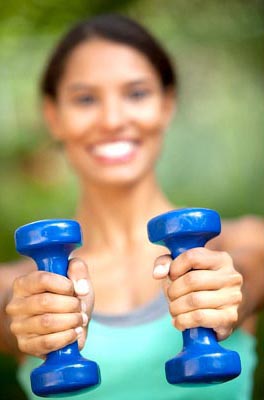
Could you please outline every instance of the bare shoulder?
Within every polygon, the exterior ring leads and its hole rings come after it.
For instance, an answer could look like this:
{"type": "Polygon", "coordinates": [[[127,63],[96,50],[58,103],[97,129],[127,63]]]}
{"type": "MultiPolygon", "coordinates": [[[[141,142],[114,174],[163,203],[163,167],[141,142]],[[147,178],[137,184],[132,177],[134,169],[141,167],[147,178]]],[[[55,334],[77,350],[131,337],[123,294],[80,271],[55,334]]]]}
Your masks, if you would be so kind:
{"type": "Polygon", "coordinates": [[[228,250],[239,245],[245,247],[255,247],[264,246],[264,218],[254,215],[247,215],[232,219],[227,219],[222,221],[222,231],[219,237],[212,241],[216,248],[228,250]]]}

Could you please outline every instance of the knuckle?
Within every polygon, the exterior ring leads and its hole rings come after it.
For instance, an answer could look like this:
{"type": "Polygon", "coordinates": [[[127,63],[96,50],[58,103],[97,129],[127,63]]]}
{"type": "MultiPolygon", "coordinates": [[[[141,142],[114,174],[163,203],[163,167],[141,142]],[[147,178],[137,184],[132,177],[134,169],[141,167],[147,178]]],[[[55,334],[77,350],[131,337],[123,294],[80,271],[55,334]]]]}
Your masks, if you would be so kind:
{"type": "Polygon", "coordinates": [[[170,302],[169,305],[169,311],[171,315],[171,316],[176,317],[177,313],[176,314],[175,304],[174,302],[170,302]]]}
{"type": "Polygon", "coordinates": [[[230,326],[234,326],[238,320],[238,311],[236,307],[232,307],[227,310],[225,310],[223,319],[220,327],[218,328],[223,328],[223,329],[228,327],[229,330],[230,328],[230,326]]]}
{"type": "Polygon", "coordinates": [[[76,329],[72,329],[67,332],[69,332],[67,338],[68,339],[67,342],[70,343],[74,341],[78,338],[78,336],[75,330],[76,329]]]}
{"type": "Polygon", "coordinates": [[[12,334],[16,335],[18,330],[17,327],[18,329],[17,323],[14,321],[13,320],[10,324],[9,328],[12,334]]]}
{"type": "Polygon", "coordinates": [[[232,329],[226,329],[222,327],[219,328],[215,330],[217,334],[218,340],[223,340],[229,336],[232,332],[232,329]]]}
{"type": "Polygon", "coordinates": [[[196,271],[190,271],[184,275],[183,280],[184,284],[189,288],[195,288],[197,285],[197,277],[195,273],[194,272],[196,271]]]}
{"type": "Polygon", "coordinates": [[[40,321],[40,325],[41,327],[46,329],[51,327],[53,323],[53,316],[50,314],[46,313],[42,315],[41,314],[40,321]]]}
{"type": "Polygon", "coordinates": [[[18,292],[21,286],[21,282],[22,278],[21,276],[16,278],[15,279],[13,283],[13,292],[16,293],[18,292]]]}
{"type": "Polygon", "coordinates": [[[232,308],[229,313],[229,321],[233,324],[235,324],[238,320],[238,311],[236,307],[232,307],[232,308]]]}
{"type": "Polygon", "coordinates": [[[176,317],[174,317],[172,321],[174,327],[175,326],[178,330],[182,331],[186,329],[184,322],[184,318],[180,315],[176,317]]]}
{"type": "Polygon", "coordinates": [[[228,277],[228,279],[231,285],[235,285],[241,287],[243,284],[243,279],[242,275],[238,272],[234,270],[232,274],[228,277]]]}
{"type": "Polygon", "coordinates": [[[76,341],[78,338],[78,336],[75,330],[75,328],[71,328],[64,332],[63,341],[63,346],[64,346],[71,343],[76,341]]]}
{"type": "Polygon", "coordinates": [[[197,249],[191,249],[187,251],[184,254],[184,258],[186,263],[189,264],[193,264],[195,261],[197,257],[197,249]]]}
{"type": "Polygon", "coordinates": [[[50,275],[47,272],[43,271],[39,271],[38,277],[39,283],[42,288],[45,288],[47,286],[50,279],[50,275]]]}
{"type": "Polygon", "coordinates": [[[201,297],[199,293],[197,292],[193,292],[189,294],[188,294],[186,298],[187,302],[188,305],[192,308],[196,308],[200,306],[201,304],[201,297]]]}
{"type": "Polygon", "coordinates": [[[5,310],[6,314],[11,315],[13,315],[15,312],[15,308],[12,302],[11,302],[7,304],[5,308],[5,310]]]}
{"type": "Polygon", "coordinates": [[[239,305],[242,301],[242,293],[239,289],[237,292],[236,290],[233,294],[233,303],[237,305],[239,305]]]}
{"type": "Polygon", "coordinates": [[[51,303],[51,301],[49,293],[44,293],[40,295],[39,296],[38,300],[40,308],[44,310],[47,310],[49,307],[51,303]]]}
{"type": "Polygon", "coordinates": [[[19,336],[17,338],[18,347],[20,351],[24,353],[28,353],[29,355],[28,351],[28,348],[27,343],[24,339],[23,337],[19,336]]]}
{"type": "Polygon", "coordinates": [[[17,342],[19,350],[23,353],[28,354],[30,354],[38,357],[38,356],[42,355],[38,352],[35,352],[33,348],[32,347],[31,342],[29,342],[28,338],[24,336],[18,336],[17,338],[17,342]]]}
{"type": "Polygon", "coordinates": [[[241,274],[238,272],[236,272],[236,280],[237,284],[241,287],[243,284],[243,278],[242,274],[241,274]]]}
{"type": "Polygon", "coordinates": [[[200,263],[201,258],[205,256],[207,249],[206,249],[202,247],[197,247],[189,250],[184,253],[186,258],[186,262],[191,265],[196,265],[200,263]]]}
{"type": "Polygon", "coordinates": [[[192,318],[194,322],[195,325],[199,325],[198,326],[203,324],[205,316],[205,312],[204,311],[199,309],[200,310],[195,310],[193,313],[192,318]]]}
{"type": "Polygon", "coordinates": [[[224,264],[232,264],[233,266],[233,260],[231,256],[228,252],[224,251],[221,252],[221,253],[223,261],[226,263],[224,264]]]}
{"type": "Polygon", "coordinates": [[[51,335],[47,335],[40,338],[40,347],[44,349],[46,351],[44,352],[49,352],[53,350],[54,348],[54,343],[51,337],[49,336],[51,335]]]}
{"type": "Polygon", "coordinates": [[[173,282],[172,284],[168,286],[167,291],[167,295],[168,297],[171,301],[174,300],[175,296],[174,291],[174,287],[173,282]]]}

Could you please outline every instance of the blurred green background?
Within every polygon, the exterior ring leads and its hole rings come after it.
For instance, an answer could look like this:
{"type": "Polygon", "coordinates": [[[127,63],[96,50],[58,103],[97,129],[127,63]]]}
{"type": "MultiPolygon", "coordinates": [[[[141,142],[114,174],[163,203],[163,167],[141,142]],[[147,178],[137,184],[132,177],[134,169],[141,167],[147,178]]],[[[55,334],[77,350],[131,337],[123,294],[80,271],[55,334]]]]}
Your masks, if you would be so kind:
{"type": "MultiPolygon", "coordinates": [[[[264,193],[264,161],[263,157],[264,139],[264,5],[263,1],[167,0],[76,0],[72,2],[45,0],[10,0],[0,5],[0,127],[0,180],[1,184],[0,205],[0,259],[3,263],[17,257],[14,249],[13,234],[16,227],[36,219],[74,216],[74,205],[77,194],[76,183],[60,151],[50,140],[41,119],[38,92],[38,82],[46,58],[56,39],[76,20],[99,13],[116,11],[134,17],[151,29],[166,46],[176,63],[180,79],[178,105],[174,121],[166,138],[163,155],[158,168],[159,178],[167,194],[179,205],[199,206],[217,209],[223,217],[231,217],[249,213],[263,215],[264,193]]],[[[15,362],[3,355],[0,359],[0,399],[25,399],[15,382],[15,362]]],[[[255,376],[254,400],[264,400],[264,390],[262,386],[264,325],[261,316],[258,331],[259,364],[255,376]]]]}

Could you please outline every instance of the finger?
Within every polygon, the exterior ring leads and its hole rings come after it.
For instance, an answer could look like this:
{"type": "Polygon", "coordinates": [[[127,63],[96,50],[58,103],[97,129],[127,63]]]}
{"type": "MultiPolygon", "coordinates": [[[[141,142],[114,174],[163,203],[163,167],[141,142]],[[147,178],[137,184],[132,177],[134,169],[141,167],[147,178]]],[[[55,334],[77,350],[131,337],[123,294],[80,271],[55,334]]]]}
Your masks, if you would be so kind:
{"type": "Polygon", "coordinates": [[[183,296],[171,302],[169,306],[170,312],[173,317],[185,313],[200,309],[214,309],[221,308],[226,306],[235,305],[239,305],[242,299],[242,292],[238,289],[231,292],[230,289],[225,289],[223,290],[216,290],[193,292],[183,296]]]}
{"type": "Polygon", "coordinates": [[[22,298],[14,298],[9,304],[6,309],[7,313],[10,315],[18,316],[19,315],[34,315],[46,313],[72,313],[81,311],[81,304],[79,299],[73,296],[66,296],[57,294],[49,293],[40,293],[42,294],[31,295],[33,296],[22,298]]]}
{"type": "Polygon", "coordinates": [[[86,329],[83,329],[83,332],[79,335],[77,341],[78,339],[78,346],[79,350],[82,350],[85,344],[85,343],[87,336],[87,332],[88,330],[86,326],[86,329]]]}
{"type": "Polygon", "coordinates": [[[72,282],[66,277],[56,274],[44,271],[34,271],[26,275],[21,276],[15,279],[13,287],[14,293],[22,297],[29,296],[33,294],[42,293],[47,291],[49,292],[68,295],[73,295],[74,291],[72,282]]]}
{"type": "Polygon", "coordinates": [[[68,277],[72,280],[74,287],[76,296],[81,300],[82,311],[88,315],[88,319],[91,314],[93,308],[94,302],[94,293],[92,285],[89,274],[88,267],[82,260],[77,258],[73,258],[70,262],[68,270],[68,277]]]}
{"type": "Polygon", "coordinates": [[[215,331],[216,335],[218,341],[224,340],[229,337],[232,333],[234,329],[233,328],[227,329],[229,328],[221,328],[213,330],[215,331]]]}
{"type": "Polygon", "coordinates": [[[170,255],[164,255],[160,256],[155,260],[153,272],[153,278],[158,279],[162,279],[168,276],[172,259],[170,255]]]}
{"type": "Polygon", "coordinates": [[[221,276],[217,277],[216,274],[211,271],[193,270],[173,281],[171,283],[168,288],[167,292],[168,298],[172,301],[185,295],[189,293],[197,291],[214,290],[221,289],[224,283],[225,277],[221,276]]]}
{"type": "Polygon", "coordinates": [[[182,331],[186,329],[197,328],[197,327],[212,328],[215,332],[219,331],[221,335],[227,334],[235,325],[237,321],[238,317],[237,306],[220,309],[216,310],[210,309],[201,309],[181,314],[173,318],[173,325],[178,329],[182,331]]]}
{"type": "Polygon", "coordinates": [[[72,328],[76,328],[79,326],[86,326],[88,321],[86,314],[82,313],[74,313],[52,314],[46,313],[46,314],[35,316],[29,318],[17,319],[12,322],[10,328],[12,332],[16,335],[28,334],[41,335],[64,331],[72,328]]]}
{"type": "Polygon", "coordinates": [[[60,349],[69,344],[75,342],[82,333],[83,329],[82,327],[76,327],[78,328],[68,330],[61,332],[52,333],[47,335],[35,336],[32,337],[18,336],[18,344],[21,351],[27,354],[30,354],[39,357],[41,357],[53,351],[60,349]]]}
{"type": "Polygon", "coordinates": [[[234,270],[232,273],[224,274],[220,271],[204,270],[192,270],[184,275],[173,281],[172,281],[167,290],[168,298],[172,301],[191,292],[213,290],[217,290],[222,288],[227,287],[241,286],[241,275],[234,270]]]}
{"type": "Polygon", "coordinates": [[[178,256],[172,263],[170,269],[170,279],[174,280],[183,275],[187,272],[193,269],[196,270],[217,270],[223,266],[228,265],[228,266],[233,265],[232,260],[228,253],[224,252],[213,251],[203,247],[199,247],[188,250],[178,256]]]}

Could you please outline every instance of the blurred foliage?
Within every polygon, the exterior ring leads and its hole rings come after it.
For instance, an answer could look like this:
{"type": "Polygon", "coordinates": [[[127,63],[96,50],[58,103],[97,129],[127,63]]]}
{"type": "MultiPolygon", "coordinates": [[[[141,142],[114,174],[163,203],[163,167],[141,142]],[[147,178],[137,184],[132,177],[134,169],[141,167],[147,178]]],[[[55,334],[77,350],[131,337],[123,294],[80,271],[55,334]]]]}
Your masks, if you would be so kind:
{"type": "Polygon", "coordinates": [[[56,3],[52,0],[9,0],[11,1],[2,3],[1,8],[1,15],[0,19],[1,25],[1,32],[10,36],[13,32],[15,37],[19,34],[36,34],[57,32],[73,23],[77,20],[86,16],[111,12],[124,12],[128,6],[133,5],[138,1],[134,0],[91,0],[87,1],[81,0],[76,0],[66,4],[64,0],[56,0],[56,3]]]}
{"type": "MultiPolygon", "coordinates": [[[[264,3],[260,1],[232,0],[228,1],[208,0],[119,0],[77,0],[67,3],[61,0],[10,0],[0,4],[0,73],[1,77],[0,118],[1,129],[0,142],[0,171],[1,189],[0,202],[1,246],[0,251],[1,261],[7,261],[16,257],[13,241],[13,232],[16,227],[36,219],[72,216],[78,194],[75,179],[64,160],[60,149],[52,144],[41,120],[38,82],[48,53],[58,37],[75,21],[101,12],[119,12],[132,16],[147,25],[166,46],[175,61],[180,79],[177,109],[174,121],[166,137],[163,156],[158,167],[159,179],[167,194],[179,205],[201,206],[215,208],[225,217],[238,216],[245,213],[263,214],[264,194],[263,128],[264,124],[264,21],[264,3]]],[[[22,399],[12,379],[13,362],[2,358],[1,383],[1,399],[22,399]]],[[[259,346],[260,363],[257,371],[254,400],[263,400],[261,373],[263,369],[263,346],[259,346]]],[[[259,330],[260,344],[264,336],[264,324],[260,323],[259,330]]]]}

